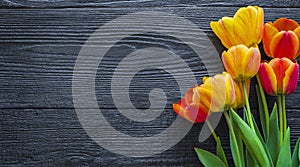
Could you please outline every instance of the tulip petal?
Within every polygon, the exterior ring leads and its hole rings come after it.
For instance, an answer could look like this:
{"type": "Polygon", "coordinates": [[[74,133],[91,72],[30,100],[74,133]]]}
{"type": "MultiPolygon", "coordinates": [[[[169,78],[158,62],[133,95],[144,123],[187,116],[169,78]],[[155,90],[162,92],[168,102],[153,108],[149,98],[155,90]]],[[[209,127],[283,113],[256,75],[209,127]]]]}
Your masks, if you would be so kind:
{"type": "Polygon", "coordinates": [[[271,54],[270,48],[270,44],[273,38],[278,32],[278,31],[274,26],[273,28],[272,23],[267,23],[264,25],[263,34],[263,45],[265,53],[270,57],[274,57],[271,54]]]}
{"type": "Polygon", "coordinates": [[[199,123],[205,122],[206,118],[207,119],[209,112],[208,108],[204,107],[206,106],[202,104],[191,104],[191,105],[187,107],[185,115],[185,118],[192,122],[199,123]]]}
{"type": "MultiPolygon", "coordinates": [[[[297,36],[299,41],[299,44],[300,45],[300,30],[300,26],[294,30],[294,32],[297,36]]],[[[298,47],[298,52],[295,58],[300,55],[300,46],[298,47]]]]}
{"type": "Polygon", "coordinates": [[[192,103],[193,93],[193,88],[189,88],[186,92],[184,98],[183,97],[184,101],[184,107],[190,105],[188,104],[192,103]]]}
{"type": "Polygon", "coordinates": [[[225,68],[228,73],[230,73],[233,78],[237,78],[237,74],[236,73],[237,71],[235,66],[236,64],[235,60],[234,55],[237,55],[233,52],[236,50],[233,48],[231,48],[227,51],[229,52],[223,51],[222,56],[222,61],[225,68]]]}
{"type": "Polygon", "coordinates": [[[191,104],[185,108],[184,108],[178,104],[174,103],[172,106],[174,111],[180,116],[184,118],[193,123],[200,123],[205,121],[208,116],[209,112],[209,109],[202,104],[191,104]]]}
{"type": "Polygon", "coordinates": [[[275,75],[273,70],[271,66],[267,63],[261,63],[259,72],[259,76],[261,80],[262,85],[264,89],[267,93],[271,95],[275,95],[275,92],[277,92],[277,82],[276,75],[275,75]]]}
{"type": "Polygon", "coordinates": [[[246,80],[252,77],[259,71],[261,59],[261,56],[258,48],[251,48],[246,52],[244,54],[244,58],[242,60],[242,67],[246,67],[241,69],[246,70],[242,72],[244,72],[243,80],[246,80]]]}
{"type": "Polygon", "coordinates": [[[270,61],[269,64],[272,68],[275,75],[276,75],[277,83],[277,94],[284,94],[283,85],[283,80],[285,76],[285,73],[292,63],[292,61],[287,58],[275,58],[270,61]]]}
{"type": "Polygon", "coordinates": [[[231,47],[231,46],[235,45],[235,41],[233,31],[233,24],[234,22],[232,18],[228,17],[224,17],[217,22],[211,22],[210,25],[213,31],[221,41],[222,44],[227,48],[231,47]]]}
{"type": "Polygon", "coordinates": [[[294,58],[298,52],[299,46],[299,41],[295,33],[291,31],[282,31],[275,35],[270,44],[270,46],[271,56],[279,58],[286,57],[290,59],[294,59],[294,58]]]}
{"type": "Polygon", "coordinates": [[[202,85],[201,86],[194,88],[194,90],[193,103],[198,104],[202,103],[206,106],[210,106],[211,104],[211,88],[204,88],[202,83],[202,85]]]}
{"type": "Polygon", "coordinates": [[[294,63],[286,70],[284,79],[283,80],[283,91],[285,95],[287,95],[293,93],[297,86],[299,73],[299,65],[295,63],[294,63]]]}
{"type": "Polygon", "coordinates": [[[243,44],[249,47],[253,45],[253,44],[257,44],[261,41],[262,37],[262,33],[263,23],[264,22],[263,17],[263,9],[256,6],[247,6],[249,7],[244,7],[239,9],[234,16],[235,26],[235,33],[236,37],[240,37],[239,41],[244,41],[237,44],[243,44]],[[241,26],[242,30],[239,30],[241,26]],[[239,26],[236,25],[238,24],[239,26]]]}
{"type": "Polygon", "coordinates": [[[173,105],[172,106],[174,111],[179,115],[183,117],[185,115],[183,114],[185,109],[183,107],[182,108],[180,104],[173,103],[173,105]]]}
{"type": "Polygon", "coordinates": [[[255,35],[257,43],[255,44],[259,44],[262,39],[263,35],[263,31],[264,19],[264,12],[262,8],[255,6],[255,7],[257,10],[258,11],[257,14],[256,25],[255,23],[256,27],[256,28],[254,32],[257,32],[257,34],[255,35]]]}
{"type": "Polygon", "coordinates": [[[291,30],[292,31],[298,27],[299,27],[298,23],[295,21],[291,19],[284,18],[280,18],[276,20],[273,24],[273,25],[279,32],[282,31],[287,31],[291,30]]]}

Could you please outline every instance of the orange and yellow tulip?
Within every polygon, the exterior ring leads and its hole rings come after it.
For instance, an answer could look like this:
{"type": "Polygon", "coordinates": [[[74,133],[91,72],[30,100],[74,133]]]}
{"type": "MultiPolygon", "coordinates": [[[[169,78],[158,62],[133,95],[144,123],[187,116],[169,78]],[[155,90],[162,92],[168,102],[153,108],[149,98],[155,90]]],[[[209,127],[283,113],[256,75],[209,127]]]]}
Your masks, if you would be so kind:
{"type": "Polygon", "coordinates": [[[297,57],[300,53],[300,27],[296,21],[290,19],[282,18],[278,18],[274,23],[270,22],[265,24],[264,26],[263,37],[263,45],[265,52],[269,57],[274,58],[279,58],[286,57],[290,59],[296,59],[297,57]]]}
{"type": "Polygon", "coordinates": [[[182,99],[178,101],[178,104],[174,103],[173,105],[173,109],[177,114],[191,122],[195,123],[199,123],[204,122],[207,118],[209,113],[209,109],[202,103],[193,103],[192,99],[193,95],[193,88],[190,88],[182,99]]]}
{"type": "Polygon", "coordinates": [[[233,81],[231,77],[228,73],[224,72],[223,74],[218,74],[212,77],[203,77],[203,84],[189,89],[183,99],[179,100],[178,104],[174,103],[173,105],[173,109],[177,114],[194,123],[204,122],[208,116],[210,112],[220,112],[229,108],[233,104],[235,99],[235,95],[233,81]]]}
{"type": "Polygon", "coordinates": [[[227,72],[231,75],[234,80],[239,81],[244,81],[249,79],[253,77],[258,71],[260,66],[261,56],[259,49],[257,47],[253,47],[249,48],[244,45],[238,45],[230,48],[227,52],[225,50],[222,54],[222,58],[223,64],[227,72]]]}
{"type": "Polygon", "coordinates": [[[265,62],[260,64],[259,76],[263,87],[266,92],[270,95],[288,95],[292,93],[293,93],[297,86],[299,69],[299,65],[295,62],[289,59],[284,57],[285,58],[276,58],[272,59],[269,63],[265,62]]]}
{"type": "Polygon", "coordinates": [[[213,31],[221,41],[223,45],[227,48],[241,44],[243,44],[249,47],[260,43],[262,37],[264,21],[264,13],[262,8],[255,6],[244,7],[239,9],[238,10],[233,17],[224,17],[218,21],[211,22],[210,25],[213,31]]]}

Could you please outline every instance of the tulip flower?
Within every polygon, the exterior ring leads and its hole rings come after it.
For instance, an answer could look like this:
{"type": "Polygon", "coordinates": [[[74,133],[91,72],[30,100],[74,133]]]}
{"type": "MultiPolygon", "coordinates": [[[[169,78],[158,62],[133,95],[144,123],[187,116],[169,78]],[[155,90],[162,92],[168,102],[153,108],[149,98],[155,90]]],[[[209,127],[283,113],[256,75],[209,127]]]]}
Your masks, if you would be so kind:
{"type": "Polygon", "coordinates": [[[262,37],[264,21],[264,13],[262,8],[255,6],[250,6],[241,8],[237,11],[233,17],[224,17],[218,21],[211,22],[210,25],[213,31],[221,41],[223,45],[227,48],[241,44],[243,44],[249,47],[260,43],[262,37]]]}
{"type": "Polygon", "coordinates": [[[174,103],[173,105],[173,109],[177,114],[193,123],[198,123],[205,122],[206,118],[207,118],[209,113],[209,109],[202,103],[193,103],[192,99],[193,93],[193,88],[191,88],[186,92],[185,97],[178,101],[178,104],[174,103]]]}
{"type": "Polygon", "coordinates": [[[264,26],[263,37],[263,45],[265,52],[269,57],[274,58],[279,58],[286,57],[290,59],[296,59],[297,57],[300,53],[300,27],[296,21],[284,18],[279,18],[281,19],[277,19],[274,23],[270,22],[265,24],[264,26]]]}
{"type": "Polygon", "coordinates": [[[209,107],[210,111],[215,112],[219,112],[224,110],[228,110],[230,106],[231,107],[235,100],[234,84],[232,78],[229,73],[225,72],[221,73],[223,74],[218,74],[212,77],[204,77],[203,80],[203,84],[199,86],[194,88],[194,95],[193,97],[194,101],[202,101],[209,107]],[[210,98],[210,101],[205,100],[210,98]]]}
{"type": "Polygon", "coordinates": [[[223,74],[218,74],[212,77],[203,77],[203,84],[189,89],[183,99],[179,100],[178,104],[173,104],[173,109],[177,114],[194,123],[204,122],[208,116],[210,112],[220,112],[229,108],[233,103],[235,99],[234,87],[232,78],[228,73],[224,72],[223,74]]]}
{"type": "Polygon", "coordinates": [[[260,52],[258,48],[257,47],[253,47],[249,48],[244,45],[239,45],[229,48],[228,52],[224,51],[222,54],[222,60],[225,68],[227,72],[231,75],[234,80],[239,81],[243,81],[247,80],[251,78],[258,72],[260,64],[261,58],[260,52]]]}
{"type": "Polygon", "coordinates": [[[267,62],[261,63],[259,72],[259,76],[261,80],[262,85],[265,91],[270,95],[288,95],[292,93],[293,93],[297,86],[299,69],[299,65],[295,62],[294,62],[287,58],[273,58],[268,64],[267,62]]]}

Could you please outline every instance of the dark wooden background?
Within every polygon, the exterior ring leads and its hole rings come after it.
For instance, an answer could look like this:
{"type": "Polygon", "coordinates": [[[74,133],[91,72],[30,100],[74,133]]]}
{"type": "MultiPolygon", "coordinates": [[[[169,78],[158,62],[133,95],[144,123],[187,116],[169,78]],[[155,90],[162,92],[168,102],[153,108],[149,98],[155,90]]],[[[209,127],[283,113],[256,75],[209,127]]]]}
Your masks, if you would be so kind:
{"type": "MultiPolygon", "coordinates": [[[[258,5],[264,8],[265,14],[265,21],[272,21],[280,17],[286,17],[294,19],[300,23],[300,0],[289,0],[275,1],[269,0],[247,1],[191,0],[185,1],[177,0],[173,1],[169,0],[162,1],[150,0],[116,1],[106,0],[99,1],[93,0],[0,0],[0,126],[0,166],[196,166],[200,165],[193,150],[195,146],[214,151],[215,147],[214,139],[210,138],[202,144],[198,142],[199,129],[202,125],[195,125],[182,141],[170,149],[160,154],[151,157],[137,158],[130,158],[112,153],[99,146],[86,134],[77,117],[74,109],[72,97],[72,79],[74,64],[81,48],[90,35],[102,25],[118,17],[129,13],[143,11],[159,11],[173,13],[190,20],[206,33],[220,54],[224,48],[209,28],[209,22],[217,20],[223,16],[232,16],[239,7],[250,5],[258,5]]],[[[300,85],[298,85],[296,92],[287,97],[288,123],[291,127],[291,138],[293,145],[300,134],[300,85]]],[[[148,98],[138,98],[146,94],[139,88],[137,83],[137,89],[130,89],[134,93],[133,100],[137,103],[136,107],[141,109],[149,107],[148,98]]],[[[143,132],[143,129],[128,125],[122,125],[122,120],[116,119],[113,123],[125,133],[133,134],[143,132]]],[[[226,152],[229,153],[227,130],[225,122],[221,121],[216,131],[222,138],[226,152]]],[[[153,85],[147,85],[151,88],[156,88],[162,82],[154,82],[164,80],[163,76],[156,76],[152,73],[140,74],[145,80],[154,78],[153,85]]],[[[168,125],[169,120],[165,120],[166,125],[148,125],[146,131],[155,133],[168,125]]],[[[171,104],[181,97],[176,93],[166,105],[164,113],[172,113],[171,104]]],[[[99,91],[96,97],[100,104],[106,104],[99,91]]],[[[166,86],[167,90],[175,90],[176,85],[171,84],[166,86]]],[[[109,114],[116,110],[108,106],[104,109],[109,114]]],[[[174,119],[177,116],[173,113],[164,119],[174,119]]],[[[251,93],[251,101],[254,105],[256,98],[251,93]]],[[[156,45],[164,45],[163,40],[156,43],[156,45]]],[[[207,73],[203,72],[199,72],[200,78],[207,73]]],[[[273,97],[268,97],[270,102],[275,101],[273,97]]],[[[136,43],[143,42],[138,39],[136,43]]],[[[255,104],[252,108],[255,112],[255,104]]]]}

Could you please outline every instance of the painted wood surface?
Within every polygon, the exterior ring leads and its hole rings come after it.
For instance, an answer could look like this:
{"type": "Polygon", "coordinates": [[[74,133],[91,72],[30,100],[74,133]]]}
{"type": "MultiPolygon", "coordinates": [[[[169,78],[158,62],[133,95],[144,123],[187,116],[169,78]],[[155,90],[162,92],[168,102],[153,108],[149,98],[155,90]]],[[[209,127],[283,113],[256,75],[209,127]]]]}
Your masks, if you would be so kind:
{"type": "MultiPolygon", "coordinates": [[[[0,118],[1,131],[0,140],[0,166],[196,166],[200,165],[193,150],[195,146],[211,151],[215,151],[215,144],[212,137],[202,143],[198,143],[198,137],[202,124],[194,125],[187,135],[177,144],[165,152],[149,157],[127,157],[113,153],[103,148],[90,138],[81,125],[74,108],[72,93],[72,79],[76,60],[82,47],[91,35],[104,24],[124,15],[136,12],[153,11],[171,13],[189,20],[205,32],[219,54],[225,49],[209,28],[209,22],[217,20],[223,16],[231,16],[239,7],[249,5],[258,5],[264,7],[265,15],[265,21],[272,21],[280,17],[288,17],[300,22],[300,0],[270,1],[232,1],[228,2],[218,1],[178,1],[145,1],[141,0],[133,1],[74,1],[70,0],[64,1],[57,0],[39,1],[1,0],[0,5],[0,118]]],[[[183,42],[162,34],[149,33],[147,34],[136,34],[124,39],[115,45],[116,49],[107,58],[105,62],[105,68],[97,71],[95,89],[97,103],[115,129],[133,136],[149,136],[160,133],[169,126],[176,117],[172,111],[171,104],[179,99],[181,95],[178,89],[178,84],[172,75],[162,70],[152,69],[145,70],[137,74],[129,70],[116,75],[131,77],[135,76],[131,83],[130,92],[130,103],[136,108],[145,112],[150,106],[151,101],[165,101],[163,96],[148,95],[155,88],[162,88],[165,92],[167,99],[162,114],[155,120],[145,123],[138,123],[123,117],[117,110],[110,92],[111,77],[113,70],[122,59],[127,48],[142,48],[151,47],[168,48],[179,54],[186,55],[191,68],[196,76],[199,83],[202,77],[208,74],[201,61],[190,55],[194,54],[187,49],[183,42]],[[117,49],[126,46],[125,50],[117,49]]],[[[300,135],[300,86],[298,85],[295,93],[287,97],[288,122],[291,127],[291,139],[293,144],[300,135]]],[[[222,137],[226,153],[229,153],[227,130],[224,120],[221,120],[216,132],[222,137]]],[[[178,64],[170,62],[162,62],[162,66],[165,66],[178,72],[179,80],[183,80],[188,71],[178,64]]],[[[251,97],[254,113],[256,113],[256,98],[252,92],[251,97]]],[[[89,73],[91,69],[87,68],[80,77],[85,78],[89,73]]],[[[130,110],[132,106],[126,108],[124,101],[122,110],[130,110]]],[[[134,66],[137,62],[128,63],[128,68],[134,66]]],[[[125,95],[121,86],[115,88],[125,95]]],[[[272,97],[268,97],[270,104],[276,100],[272,97]]],[[[174,25],[175,29],[179,27],[185,25],[174,25]]],[[[111,141],[119,139],[116,135],[111,141]]],[[[162,23],[162,28],[169,25],[162,23]]],[[[164,141],[156,142],[168,142],[166,137],[164,141]]],[[[192,33],[190,38],[195,38],[192,33]]]]}

